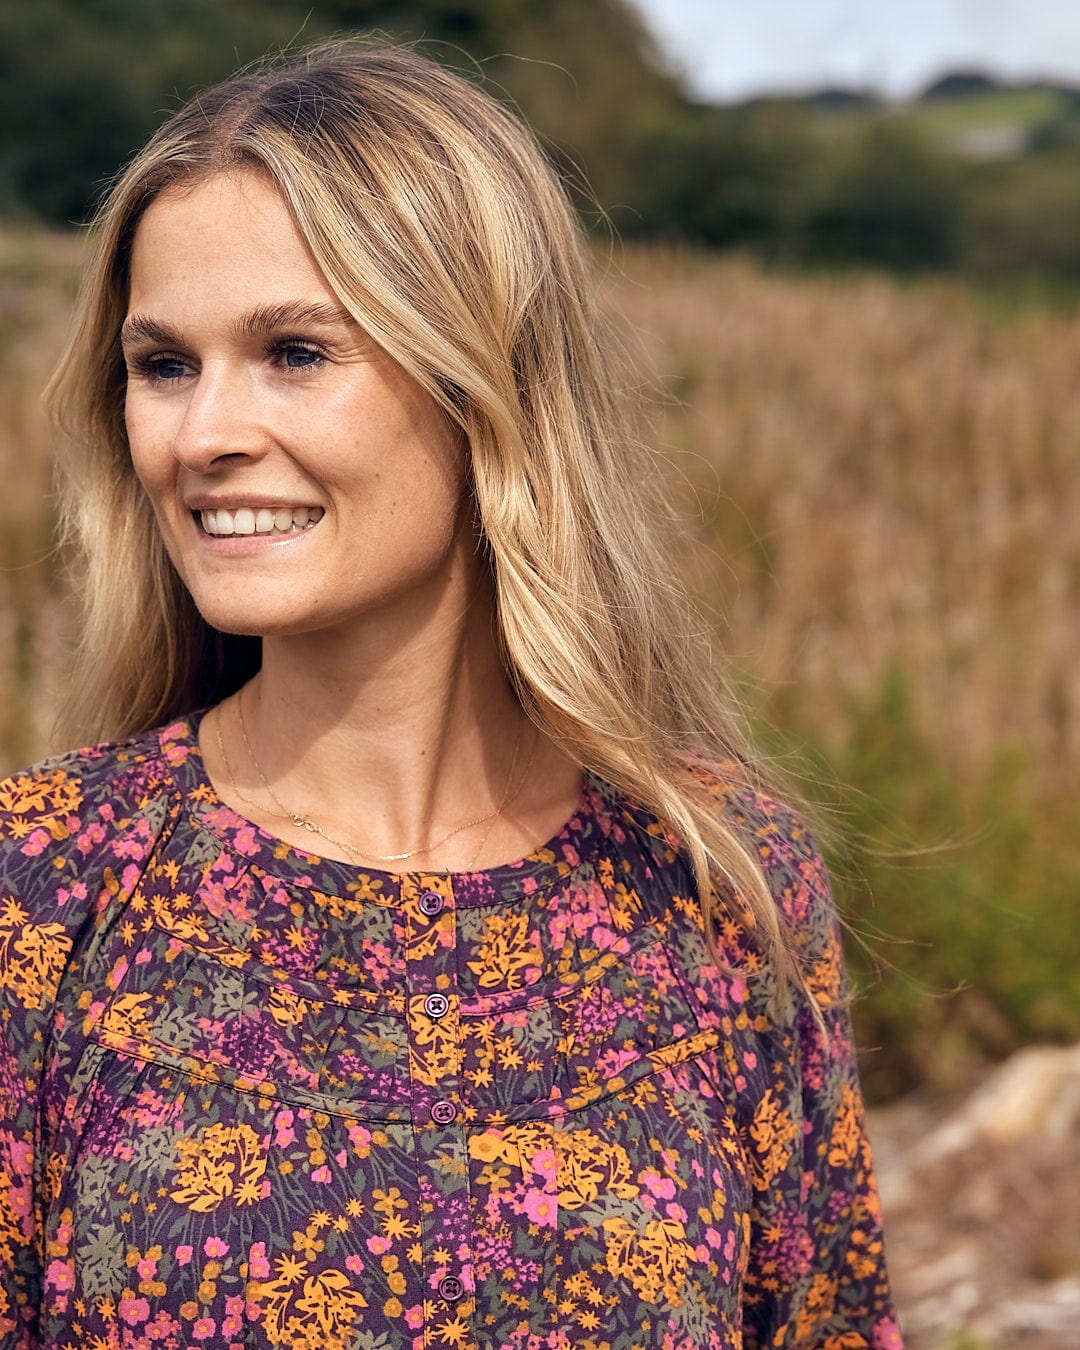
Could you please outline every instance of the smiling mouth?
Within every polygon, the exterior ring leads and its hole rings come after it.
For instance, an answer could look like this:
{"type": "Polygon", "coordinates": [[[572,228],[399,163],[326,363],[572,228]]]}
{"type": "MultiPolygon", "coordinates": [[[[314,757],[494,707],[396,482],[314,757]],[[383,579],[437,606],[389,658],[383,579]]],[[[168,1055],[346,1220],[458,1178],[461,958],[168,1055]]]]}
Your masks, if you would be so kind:
{"type": "Polygon", "coordinates": [[[213,537],[264,535],[292,535],[311,529],[324,516],[324,510],[320,505],[276,508],[251,508],[243,507],[233,510],[220,509],[216,511],[205,510],[194,513],[200,521],[204,532],[213,537]]]}

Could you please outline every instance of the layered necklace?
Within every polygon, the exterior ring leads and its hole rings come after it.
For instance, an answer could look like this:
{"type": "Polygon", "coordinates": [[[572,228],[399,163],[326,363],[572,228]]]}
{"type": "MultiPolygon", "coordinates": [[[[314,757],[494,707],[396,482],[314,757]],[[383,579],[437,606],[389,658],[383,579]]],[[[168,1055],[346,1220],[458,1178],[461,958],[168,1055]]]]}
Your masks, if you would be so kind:
{"type": "MultiPolygon", "coordinates": [[[[243,690],[236,695],[239,726],[246,751],[275,810],[272,814],[289,821],[296,827],[318,836],[342,850],[358,867],[365,862],[397,862],[430,852],[458,834],[480,825],[487,825],[478,845],[464,870],[472,870],[489,836],[494,823],[517,796],[529,775],[535,757],[540,731],[535,730],[530,755],[520,778],[515,785],[515,776],[522,740],[522,727],[519,726],[505,788],[501,800],[493,810],[456,826],[438,838],[405,851],[389,854],[379,854],[338,838],[307,815],[283,803],[270,784],[250,742],[243,707],[243,690]]],[[[262,804],[251,799],[238,787],[224,742],[221,726],[221,705],[215,711],[215,729],[218,748],[232,791],[241,801],[260,810],[265,810],[262,804]]]]}

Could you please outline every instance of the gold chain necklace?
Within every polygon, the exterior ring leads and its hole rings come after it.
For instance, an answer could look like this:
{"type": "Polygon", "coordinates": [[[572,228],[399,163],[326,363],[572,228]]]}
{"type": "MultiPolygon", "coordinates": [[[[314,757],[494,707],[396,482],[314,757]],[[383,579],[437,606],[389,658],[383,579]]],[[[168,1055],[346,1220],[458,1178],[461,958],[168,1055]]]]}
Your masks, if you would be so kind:
{"type": "MultiPolygon", "coordinates": [[[[418,854],[429,852],[465,830],[480,824],[488,825],[465,869],[470,871],[480,854],[495,821],[521,790],[534,760],[540,733],[535,734],[529,759],[518,785],[514,788],[514,777],[521,745],[521,728],[519,728],[505,791],[499,805],[491,812],[468,821],[456,827],[437,840],[404,852],[385,855],[365,852],[333,835],[307,816],[286,806],[273,790],[251,746],[244,717],[241,691],[236,697],[240,727],[246,750],[268,795],[276,807],[279,818],[288,819],[296,827],[317,835],[340,848],[358,865],[364,860],[386,862],[405,860],[418,854]]],[[[217,744],[233,791],[246,805],[264,808],[240,790],[236,782],[221,730],[221,706],[216,709],[215,726],[217,744]]]]}

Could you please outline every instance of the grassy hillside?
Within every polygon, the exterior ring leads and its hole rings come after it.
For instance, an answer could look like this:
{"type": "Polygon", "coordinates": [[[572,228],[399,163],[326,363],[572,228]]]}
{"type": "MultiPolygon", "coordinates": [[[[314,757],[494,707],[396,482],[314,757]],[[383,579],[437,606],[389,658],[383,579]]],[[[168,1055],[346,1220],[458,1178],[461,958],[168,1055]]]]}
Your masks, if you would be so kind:
{"type": "MultiPolygon", "coordinates": [[[[688,521],[679,539],[684,565],[737,669],[764,744],[832,811],[831,865],[853,926],[850,960],[861,994],[858,1011],[870,1090],[885,1097],[922,1080],[952,1086],[980,1061],[1032,1038],[1080,1036],[1080,846],[1073,799],[1080,738],[1080,480],[1074,464],[1080,433],[1080,319],[1069,313],[990,317],[959,284],[901,286],[879,277],[818,279],[768,274],[748,262],[644,248],[600,264],[609,300],[642,335],[630,340],[654,425],[651,434],[670,468],[688,521]]],[[[10,769],[45,752],[73,629],[53,533],[48,442],[36,400],[61,342],[80,252],[70,237],[0,231],[0,460],[6,483],[0,514],[0,761],[10,769]]]]}

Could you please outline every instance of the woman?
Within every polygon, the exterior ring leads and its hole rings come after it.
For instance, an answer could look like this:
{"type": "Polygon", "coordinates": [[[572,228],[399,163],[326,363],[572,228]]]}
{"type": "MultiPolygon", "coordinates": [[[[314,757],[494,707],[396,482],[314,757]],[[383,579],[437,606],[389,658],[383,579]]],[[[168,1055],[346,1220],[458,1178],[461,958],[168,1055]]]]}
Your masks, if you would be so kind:
{"type": "Polygon", "coordinates": [[[86,635],[75,685],[79,717],[113,739],[19,774],[3,787],[0,1241],[3,1345],[897,1347],[846,1008],[836,921],[819,855],[805,829],[756,775],[639,505],[647,483],[602,352],[576,224],[554,178],[516,121],[468,83],[408,51],[342,45],[212,89],[166,124],[120,178],[104,208],[74,333],[51,397],[70,439],[67,511],[88,558],[86,635]]]}

